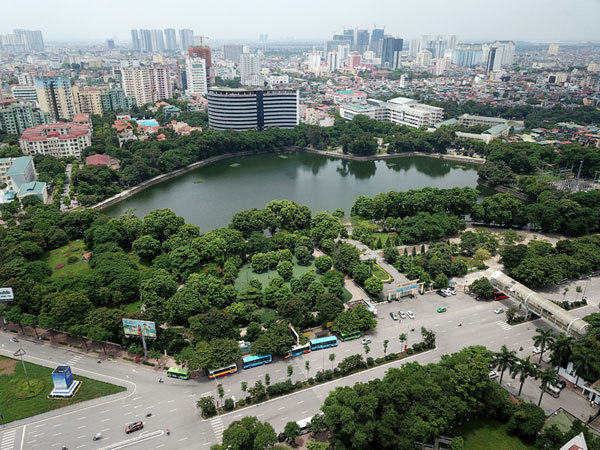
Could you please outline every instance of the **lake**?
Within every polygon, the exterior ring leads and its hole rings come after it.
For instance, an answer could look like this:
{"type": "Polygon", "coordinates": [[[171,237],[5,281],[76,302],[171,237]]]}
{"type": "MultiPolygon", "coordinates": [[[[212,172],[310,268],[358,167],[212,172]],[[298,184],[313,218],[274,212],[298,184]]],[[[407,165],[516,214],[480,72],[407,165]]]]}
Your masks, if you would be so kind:
{"type": "Polygon", "coordinates": [[[348,216],[355,198],[362,194],[373,196],[378,193],[393,190],[399,191],[423,188],[429,186],[441,188],[464,187],[477,187],[477,166],[465,163],[421,156],[396,158],[383,161],[355,161],[302,152],[287,152],[278,154],[266,154],[232,158],[217,162],[148,188],[133,196],[103,210],[106,214],[116,217],[128,211],[132,211],[141,218],[153,209],[169,208],[189,222],[198,225],[203,232],[228,225],[233,215],[240,210],[254,208],[262,209],[269,201],[276,199],[287,199],[309,206],[313,213],[322,210],[331,212],[342,207],[348,216]]]}

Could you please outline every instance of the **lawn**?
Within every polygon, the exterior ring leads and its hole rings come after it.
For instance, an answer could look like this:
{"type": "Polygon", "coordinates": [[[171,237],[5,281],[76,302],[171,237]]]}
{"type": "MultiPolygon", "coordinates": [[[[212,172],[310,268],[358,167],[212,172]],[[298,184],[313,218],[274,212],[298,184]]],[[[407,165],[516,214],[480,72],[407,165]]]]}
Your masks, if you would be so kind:
{"type": "Polygon", "coordinates": [[[52,271],[52,278],[61,278],[67,276],[92,273],[88,265],[88,262],[83,259],[82,255],[86,252],[84,248],[84,244],[82,240],[75,240],[64,246],[46,253],[43,258],[44,260],[52,271]],[[71,256],[75,256],[79,258],[77,262],[71,264],[67,263],[67,259],[71,256]]]}
{"type": "Polygon", "coordinates": [[[30,363],[25,363],[30,382],[40,388],[38,393],[29,398],[18,398],[16,393],[19,387],[26,387],[22,392],[27,392],[26,385],[26,380],[21,362],[17,360],[0,356],[0,405],[2,405],[2,413],[4,417],[4,423],[22,419],[74,404],[124,391],[125,387],[90,379],[75,374],[73,378],[82,382],[78,391],[72,399],[51,399],[47,398],[53,387],[51,376],[53,369],[30,363]]]}
{"type": "Polygon", "coordinates": [[[386,281],[391,279],[391,276],[382,268],[379,265],[375,264],[372,270],[372,274],[380,280],[385,282],[386,281]]]}
{"type": "Polygon", "coordinates": [[[140,300],[130,303],[124,305],[124,310],[126,314],[138,313],[141,311],[141,307],[143,302],[140,300]]]}
{"type": "Polygon", "coordinates": [[[503,424],[493,420],[482,419],[472,421],[455,429],[452,436],[462,436],[465,442],[464,449],[467,450],[525,450],[534,449],[534,446],[523,443],[519,438],[509,434],[506,424],[503,424]]]}
{"type": "MultiPolygon", "coordinates": [[[[268,286],[269,282],[274,278],[279,276],[276,270],[273,269],[268,272],[257,273],[252,270],[251,264],[248,263],[243,265],[239,270],[238,275],[235,281],[235,288],[239,291],[246,289],[250,280],[254,278],[259,280],[262,283],[263,289],[268,286]]],[[[294,258],[293,277],[297,278],[303,274],[310,271],[312,269],[315,275],[315,280],[319,281],[323,275],[317,273],[314,264],[314,258],[310,265],[306,266],[302,266],[298,264],[295,257],[294,258]]],[[[344,288],[344,296],[343,300],[347,301],[352,298],[351,293],[344,288]]]]}

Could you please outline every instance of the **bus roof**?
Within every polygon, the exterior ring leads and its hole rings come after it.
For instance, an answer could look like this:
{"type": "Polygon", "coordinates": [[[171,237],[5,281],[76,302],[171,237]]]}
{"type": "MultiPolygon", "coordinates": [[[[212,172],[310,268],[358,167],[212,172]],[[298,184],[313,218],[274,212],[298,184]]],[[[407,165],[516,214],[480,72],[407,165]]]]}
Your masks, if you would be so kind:
{"type": "Polygon", "coordinates": [[[313,417],[314,416],[311,416],[300,420],[296,422],[297,424],[301,429],[308,426],[310,424],[313,417]]]}
{"type": "Polygon", "coordinates": [[[188,369],[184,369],[176,367],[170,367],[168,370],[168,372],[185,373],[189,373],[189,371],[188,369]]]}
{"type": "Polygon", "coordinates": [[[243,361],[246,362],[254,361],[255,360],[266,357],[271,356],[267,354],[264,355],[251,355],[243,357],[243,361]]]}
{"type": "Polygon", "coordinates": [[[334,336],[326,336],[328,337],[324,337],[311,340],[310,343],[314,345],[314,344],[318,344],[326,342],[329,342],[333,340],[337,341],[337,338],[334,336]]]}
{"type": "Polygon", "coordinates": [[[360,331],[359,330],[356,330],[346,333],[343,332],[339,334],[342,336],[346,336],[351,335],[360,334],[360,331]]]}

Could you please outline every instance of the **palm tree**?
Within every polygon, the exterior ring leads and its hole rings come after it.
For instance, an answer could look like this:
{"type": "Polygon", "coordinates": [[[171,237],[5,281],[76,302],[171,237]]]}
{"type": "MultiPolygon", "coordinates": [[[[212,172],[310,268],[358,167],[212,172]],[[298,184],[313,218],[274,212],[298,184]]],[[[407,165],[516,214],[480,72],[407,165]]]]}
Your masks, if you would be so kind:
{"type": "Polygon", "coordinates": [[[329,356],[329,359],[331,363],[332,371],[333,369],[333,365],[336,355],[333,353],[332,352],[329,356]]]}
{"type": "Polygon", "coordinates": [[[509,351],[505,344],[501,348],[500,352],[495,353],[493,363],[496,368],[501,371],[501,376],[499,382],[502,383],[503,375],[506,369],[511,369],[513,366],[516,359],[516,351],[511,350],[509,351]]]}
{"type": "Polygon", "coordinates": [[[384,357],[386,356],[388,344],[389,342],[390,341],[386,339],[386,341],[385,339],[383,343],[384,351],[384,357]]]}
{"type": "Polygon", "coordinates": [[[538,363],[541,364],[542,358],[545,351],[546,346],[551,346],[554,342],[556,337],[552,330],[548,329],[548,331],[537,327],[536,331],[538,334],[533,337],[533,341],[534,345],[540,348],[541,350],[539,361],[538,363]]]}
{"type": "Polygon", "coordinates": [[[522,360],[518,359],[514,365],[511,370],[511,374],[513,379],[518,376],[519,377],[520,385],[518,393],[518,397],[520,397],[522,389],[524,383],[528,377],[537,377],[537,368],[530,360],[530,355],[528,357],[522,360]]]}
{"type": "Polygon", "coordinates": [[[589,350],[586,351],[574,353],[571,358],[572,363],[577,375],[576,381],[575,385],[577,385],[581,374],[587,374],[592,369],[592,365],[591,361],[593,360],[588,355],[589,350]]]}
{"type": "Polygon", "coordinates": [[[551,361],[553,364],[557,366],[557,371],[564,364],[562,363],[567,363],[572,353],[575,340],[573,337],[565,335],[564,333],[560,333],[556,338],[556,339],[550,347],[552,352],[551,361]]]}
{"type": "Polygon", "coordinates": [[[407,335],[405,333],[401,333],[403,334],[400,334],[399,339],[401,343],[401,352],[405,351],[404,350],[404,346],[403,343],[407,341],[407,335]]]}
{"type": "Polygon", "coordinates": [[[538,376],[541,381],[541,394],[538,403],[538,407],[540,406],[542,398],[548,385],[555,385],[559,380],[557,373],[552,369],[545,369],[547,370],[542,370],[538,372],[538,376]]]}

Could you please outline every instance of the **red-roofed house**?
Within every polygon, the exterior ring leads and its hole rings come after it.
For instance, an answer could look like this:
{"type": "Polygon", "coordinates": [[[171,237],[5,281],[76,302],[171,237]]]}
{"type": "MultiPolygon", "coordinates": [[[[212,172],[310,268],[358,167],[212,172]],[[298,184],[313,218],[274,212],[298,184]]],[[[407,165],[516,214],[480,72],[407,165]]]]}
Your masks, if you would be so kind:
{"type": "Polygon", "coordinates": [[[92,133],[89,126],[76,123],[55,122],[57,123],[45,124],[26,129],[19,138],[19,144],[24,153],[28,155],[38,154],[49,155],[56,157],[64,157],[73,156],[80,158],[82,150],[86,147],[91,145],[91,137],[92,133]]]}
{"type": "Polygon", "coordinates": [[[101,165],[109,167],[117,171],[120,167],[120,161],[116,158],[111,157],[105,154],[96,154],[86,157],[86,165],[101,165]]]}

